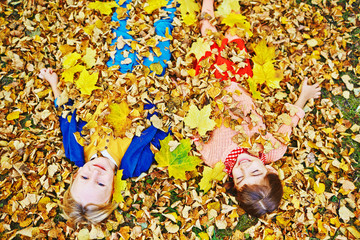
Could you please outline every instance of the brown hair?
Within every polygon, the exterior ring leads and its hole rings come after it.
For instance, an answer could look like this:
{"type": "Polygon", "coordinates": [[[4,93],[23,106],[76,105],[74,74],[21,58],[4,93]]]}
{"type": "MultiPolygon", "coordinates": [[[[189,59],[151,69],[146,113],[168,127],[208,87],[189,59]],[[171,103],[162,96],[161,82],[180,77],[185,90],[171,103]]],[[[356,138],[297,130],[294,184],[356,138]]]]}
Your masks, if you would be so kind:
{"type": "Polygon", "coordinates": [[[236,188],[233,181],[226,183],[225,187],[230,194],[234,195],[240,206],[242,208],[249,214],[256,217],[259,217],[265,214],[270,213],[277,209],[280,203],[283,193],[283,188],[280,180],[278,175],[273,173],[267,173],[264,177],[263,184],[244,185],[240,190],[236,188]]]}
{"type": "Polygon", "coordinates": [[[70,220],[70,222],[76,224],[82,222],[87,222],[93,224],[99,223],[109,216],[112,212],[118,205],[114,202],[110,202],[104,205],[89,204],[84,206],[75,201],[71,194],[70,190],[71,188],[71,184],[70,187],[65,191],[63,199],[63,203],[60,205],[64,212],[66,218],[70,220]]]}

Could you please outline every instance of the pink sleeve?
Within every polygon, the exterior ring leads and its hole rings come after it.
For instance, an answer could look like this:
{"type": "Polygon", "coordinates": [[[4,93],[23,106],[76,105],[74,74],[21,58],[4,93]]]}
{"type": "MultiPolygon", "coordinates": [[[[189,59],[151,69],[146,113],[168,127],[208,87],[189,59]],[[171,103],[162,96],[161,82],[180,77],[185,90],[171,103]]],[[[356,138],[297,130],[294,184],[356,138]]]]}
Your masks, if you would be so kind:
{"type": "Polygon", "coordinates": [[[227,156],[233,149],[237,148],[237,145],[232,141],[232,137],[238,133],[233,130],[222,125],[221,127],[214,130],[210,139],[207,143],[195,142],[198,149],[202,156],[203,161],[208,165],[212,167],[219,161],[224,161],[227,156]]]}
{"type": "MultiPolygon", "coordinates": [[[[285,108],[289,111],[291,118],[291,123],[290,125],[282,124],[278,130],[277,133],[284,135],[287,135],[289,139],[292,132],[293,127],[296,127],[300,119],[301,119],[305,116],[305,112],[301,108],[291,104],[287,103],[286,105],[285,103],[285,108]]],[[[275,149],[274,149],[270,151],[266,154],[267,160],[268,163],[276,161],[280,159],[286,153],[287,149],[287,145],[281,142],[275,138],[272,134],[268,133],[265,137],[265,139],[270,140],[275,149]]]]}

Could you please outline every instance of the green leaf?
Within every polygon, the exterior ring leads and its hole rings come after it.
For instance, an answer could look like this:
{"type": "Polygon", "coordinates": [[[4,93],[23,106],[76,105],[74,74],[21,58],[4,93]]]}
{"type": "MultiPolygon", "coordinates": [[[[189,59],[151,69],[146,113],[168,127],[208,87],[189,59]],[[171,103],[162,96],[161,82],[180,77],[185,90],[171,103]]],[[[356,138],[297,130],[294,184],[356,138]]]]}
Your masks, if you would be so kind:
{"type": "Polygon", "coordinates": [[[181,179],[186,180],[185,171],[191,171],[195,170],[197,165],[201,162],[201,159],[195,156],[190,156],[188,155],[191,149],[191,143],[190,139],[182,139],[177,147],[172,151],[170,151],[170,147],[169,143],[173,140],[172,136],[168,135],[165,139],[160,141],[161,146],[160,151],[155,154],[155,159],[157,162],[159,167],[168,167],[169,176],[172,176],[177,179],[181,179]]]}

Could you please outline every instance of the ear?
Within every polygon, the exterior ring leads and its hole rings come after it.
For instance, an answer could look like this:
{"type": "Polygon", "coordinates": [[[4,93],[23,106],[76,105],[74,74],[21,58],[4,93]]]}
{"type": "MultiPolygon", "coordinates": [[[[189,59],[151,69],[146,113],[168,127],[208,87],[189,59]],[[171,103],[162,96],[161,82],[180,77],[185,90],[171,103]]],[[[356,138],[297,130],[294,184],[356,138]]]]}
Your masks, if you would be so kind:
{"type": "Polygon", "coordinates": [[[277,175],[279,174],[277,170],[271,166],[269,165],[264,166],[266,167],[269,173],[273,173],[277,175]]]}

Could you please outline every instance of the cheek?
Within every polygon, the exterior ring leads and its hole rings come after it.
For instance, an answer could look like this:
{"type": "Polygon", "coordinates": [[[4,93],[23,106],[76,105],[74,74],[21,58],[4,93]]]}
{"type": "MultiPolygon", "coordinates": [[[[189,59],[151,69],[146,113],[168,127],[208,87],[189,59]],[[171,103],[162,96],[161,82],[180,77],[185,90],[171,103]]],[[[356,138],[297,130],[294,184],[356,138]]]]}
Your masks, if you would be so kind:
{"type": "Polygon", "coordinates": [[[109,174],[105,176],[104,177],[104,181],[105,179],[106,183],[110,185],[111,184],[113,184],[115,176],[114,174],[109,174]]]}

